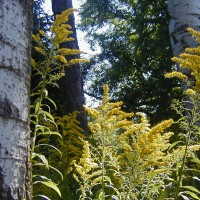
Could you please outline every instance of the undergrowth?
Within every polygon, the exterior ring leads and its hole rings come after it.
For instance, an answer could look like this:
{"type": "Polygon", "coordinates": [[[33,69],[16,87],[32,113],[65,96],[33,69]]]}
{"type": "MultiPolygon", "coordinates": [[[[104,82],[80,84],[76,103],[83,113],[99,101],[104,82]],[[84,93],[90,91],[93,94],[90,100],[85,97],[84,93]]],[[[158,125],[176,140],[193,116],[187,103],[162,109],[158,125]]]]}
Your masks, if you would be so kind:
{"type": "MultiPolygon", "coordinates": [[[[71,27],[65,23],[73,10],[69,9],[56,17],[56,19],[48,33],[41,31],[32,37],[36,44],[35,50],[41,54],[42,61],[32,61],[33,75],[37,83],[31,94],[31,132],[32,136],[31,151],[33,190],[33,198],[55,199],[106,200],[180,200],[200,199],[199,182],[200,165],[199,154],[199,133],[200,109],[199,105],[200,95],[199,73],[200,59],[200,47],[186,49],[186,53],[180,55],[180,58],[172,58],[182,66],[189,68],[196,80],[196,85],[184,92],[186,97],[183,102],[174,101],[172,107],[180,115],[180,119],[176,122],[171,119],[167,119],[152,127],[149,123],[148,118],[144,113],[127,113],[122,110],[122,102],[110,102],[108,85],[104,86],[103,100],[97,108],[85,108],[88,114],[88,125],[91,135],[86,137],[76,118],[77,112],[72,113],[67,116],[54,116],[56,106],[54,102],[48,95],[48,86],[57,86],[56,82],[64,75],[64,68],[78,62],[85,62],[85,60],[75,59],[68,61],[65,56],[72,54],[80,54],[79,50],[60,48],[61,43],[70,41],[71,27]],[[170,132],[169,128],[174,123],[179,124],[181,132],[177,133],[170,132]],[[44,37],[50,42],[47,48],[43,43],[44,37]],[[174,134],[176,140],[171,139],[174,134]],[[53,193],[51,189],[55,190],[57,194],[53,193]]],[[[187,76],[178,72],[172,72],[166,77],[179,77],[184,81],[188,81],[187,76]]],[[[198,42],[200,42],[200,33],[189,29],[192,34],[197,37],[198,42]]]]}
{"type": "Polygon", "coordinates": [[[52,25],[50,31],[46,33],[40,30],[38,34],[32,36],[35,43],[34,49],[39,53],[42,58],[38,62],[31,58],[32,72],[33,70],[32,77],[36,82],[31,94],[31,158],[32,166],[33,196],[34,199],[41,198],[48,199],[49,189],[53,189],[61,198],[61,193],[57,185],[63,180],[63,175],[58,169],[51,165],[51,160],[52,154],[62,156],[61,150],[56,147],[52,142],[51,138],[56,136],[61,138],[66,135],[59,134],[58,126],[55,120],[55,116],[53,114],[56,109],[56,104],[48,95],[48,88],[53,86],[57,88],[57,81],[64,75],[64,68],[69,67],[73,64],[81,62],[86,62],[86,60],[80,59],[71,59],[69,62],[66,58],[67,55],[81,54],[81,51],[75,49],[59,48],[61,43],[75,40],[68,36],[72,33],[71,28],[67,23],[69,16],[73,11],[73,8],[65,11],[61,14],[56,16],[56,18],[52,25]],[[48,46],[44,45],[44,38],[49,42],[48,46]]]}

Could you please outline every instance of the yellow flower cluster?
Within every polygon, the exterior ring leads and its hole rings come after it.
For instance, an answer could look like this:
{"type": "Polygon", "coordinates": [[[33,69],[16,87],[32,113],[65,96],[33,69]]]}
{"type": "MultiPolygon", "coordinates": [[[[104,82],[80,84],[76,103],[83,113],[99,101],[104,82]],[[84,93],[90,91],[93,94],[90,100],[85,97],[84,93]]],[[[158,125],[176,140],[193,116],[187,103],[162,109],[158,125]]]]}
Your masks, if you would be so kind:
{"type": "Polygon", "coordinates": [[[46,51],[44,44],[42,43],[40,35],[43,36],[45,35],[44,31],[38,31],[40,32],[34,35],[33,33],[32,37],[33,41],[35,41],[38,46],[35,46],[34,48],[36,51],[44,56],[45,56],[47,52],[46,51]]]}
{"type": "Polygon", "coordinates": [[[32,37],[33,41],[37,42],[38,43],[42,42],[41,41],[40,35],[38,34],[34,35],[33,33],[32,37]]]}
{"type": "Polygon", "coordinates": [[[98,166],[97,162],[96,164],[91,157],[91,155],[88,141],[84,141],[83,152],[82,156],[79,162],[78,161],[78,165],[75,161],[74,165],[78,173],[82,178],[83,180],[87,180],[90,175],[89,172],[93,169],[94,169],[98,166]]]}
{"type": "Polygon", "coordinates": [[[50,45],[52,49],[49,51],[52,53],[48,54],[51,58],[47,59],[50,60],[55,61],[59,61],[66,66],[66,64],[71,65],[82,62],[89,62],[89,60],[83,59],[73,59],[68,62],[66,58],[67,55],[74,55],[84,53],[77,49],[61,48],[60,49],[60,44],[74,40],[75,39],[69,36],[73,33],[71,30],[72,27],[69,25],[67,23],[69,19],[69,15],[73,13],[76,9],[69,9],[56,16],[55,21],[54,21],[50,30],[50,34],[46,34],[44,31],[40,30],[38,34],[34,35],[32,35],[32,39],[36,42],[38,46],[33,48],[35,49],[35,50],[44,56],[46,56],[47,52],[48,52],[46,48],[43,44],[40,36],[48,38],[52,43],[52,45],[50,45]]]}
{"type": "Polygon", "coordinates": [[[107,85],[104,86],[104,94],[103,99],[101,104],[97,109],[84,107],[93,120],[89,123],[89,127],[92,133],[101,139],[101,134],[105,133],[107,144],[108,146],[114,144],[116,148],[119,148],[121,153],[117,156],[120,164],[123,168],[131,164],[135,166],[139,164],[140,171],[151,166],[162,166],[167,163],[164,162],[164,158],[166,154],[166,149],[170,146],[169,139],[174,133],[168,132],[164,133],[165,129],[169,127],[173,123],[172,119],[167,120],[162,122],[156,126],[151,129],[145,113],[136,113],[136,118],[140,117],[140,122],[134,122],[133,117],[133,113],[126,113],[121,110],[122,102],[110,103],[109,93],[109,89],[107,85]]]}
{"type": "Polygon", "coordinates": [[[80,50],[75,49],[61,48],[57,50],[57,53],[63,55],[71,55],[80,54],[80,50]]]}
{"type": "Polygon", "coordinates": [[[150,129],[146,134],[146,132],[139,134],[137,139],[135,143],[133,143],[133,147],[134,147],[140,160],[141,160],[141,167],[145,167],[157,165],[160,166],[164,165],[163,158],[167,154],[163,152],[170,146],[169,139],[173,134],[172,132],[168,132],[163,134],[164,130],[169,127],[173,122],[172,118],[171,120],[166,120],[160,123],[154,127],[150,129]]]}
{"type": "Polygon", "coordinates": [[[71,59],[69,62],[69,64],[74,65],[72,64],[81,63],[86,63],[91,62],[89,60],[85,59],[71,59]]]}
{"type": "Polygon", "coordinates": [[[57,122],[56,120],[57,125],[61,127],[63,132],[64,130],[66,133],[67,134],[63,134],[65,135],[69,134],[69,132],[72,134],[76,135],[78,137],[85,138],[84,133],[83,135],[83,130],[79,127],[80,123],[76,118],[77,118],[78,112],[74,112],[74,113],[67,115],[66,115],[62,117],[58,117],[57,122]]]}
{"type": "MultiPolygon", "coordinates": [[[[179,63],[180,67],[184,67],[190,69],[192,73],[192,74],[195,78],[195,84],[194,88],[197,92],[198,91],[200,90],[200,46],[196,47],[190,48],[186,48],[185,51],[186,53],[181,54],[180,57],[181,58],[175,58],[177,57],[172,58],[172,60],[178,63],[179,63]]],[[[188,30],[195,38],[196,36],[196,40],[200,43],[200,33],[190,28],[188,30]]],[[[184,79],[184,76],[183,75],[179,75],[182,76],[184,79]]]]}
{"type": "Polygon", "coordinates": [[[184,81],[187,81],[188,79],[188,77],[184,74],[180,72],[174,71],[175,72],[167,73],[165,74],[165,78],[174,78],[175,77],[180,79],[184,81]]]}
{"type": "Polygon", "coordinates": [[[193,30],[195,29],[189,28],[188,27],[188,31],[195,37],[196,37],[196,41],[200,43],[200,32],[193,30]]]}
{"type": "MultiPolygon", "coordinates": [[[[180,166],[187,147],[178,142],[171,144],[170,139],[173,133],[165,130],[173,124],[173,119],[166,120],[153,127],[151,127],[145,114],[139,112],[134,115],[131,113],[127,113],[121,110],[123,102],[110,102],[108,85],[104,85],[104,95],[101,104],[96,108],[89,108],[85,106],[85,108],[91,120],[89,123],[89,127],[91,131],[91,143],[84,142],[84,149],[81,159],[74,164],[77,173],[73,175],[79,183],[82,189],[88,187],[88,191],[95,191],[96,186],[101,187],[101,184],[105,185],[105,180],[109,182],[116,190],[120,190],[125,184],[125,191],[128,188],[126,199],[128,199],[128,193],[137,195],[138,189],[147,192],[150,197],[152,195],[150,191],[156,189],[153,187],[157,187],[160,189],[165,180],[170,178],[172,172],[178,165],[180,166]]],[[[186,153],[187,158],[196,158],[194,153],[200,149],[200,145],[190,144],[186,153]]],[[[195,91],[189,88],[186,92],[194,95],[195,91]]],[[[178,73],[173,73],[175,74],[182,75],[178,73]]]]}
{"type": "Polygon", "coordinates": [[[67,61],[65,57],[61,55],[56,55],[51,59],[54,60],[58,60],[65,64],[67,63],[67,61]]]}
{"type": "Polygon", "coordinates": [[[52,40],[53,46],[55,46],[58,50],[60,44],[66,42],[75,40],[73,38],[69,37],[68,36],[73,33],[71,30],[71,26],[65,23],[68,21],[69,17],[69,15],[73,13],[74,9],[67,9],[59,15],[57,15],[53,24],[53,25],[50,30],[53,34],[53,38],[52,40]]]}
{"type": "Polygon", "coordinates": [[[56,119],[56,123],[63,136],[63,139],[58,141],[60,145],[60,150],[62,153],[62,159],[60,163],[55,163],[60,165],[59,167],[63,166],[66,173],[67,173],[71,172],[74,161],[80,158],[83,150],[83,144],[84,146],[83,140],[85,139],[85,135],[83,134],[83,130],[79,127],[80,123],[76,118],[77,118],[78,112],[74,112],[74,113],[60,117],[55,117],[56,119]]]}
{"type": "Polygon", "coordinates": [[[113,132],[117,132],[121,129],[127,129],[127,127],[131,126],[132,124],[133,123],[126,118],[131,118],[133,117],[133,113],[128,113],[124,112],[121,110],[122,102],[110,103],[109,100],[110,100],[109,95],[109,90],[108,85],[104,85],[104,93],[102,103],[99,107],[95,109],[93,108],[88,108],[85,106],[83,107],[87,110],[88,115],[92,117],[92,121],[88,124],[90,129],[93,134],[97,134],[98,135],[103,132],[106,133],[108,141],[109,143],[109,136],[113,135],[113,132]]]}
{"type": "Polygon", "coordinates": [[[188,96],[192,96],[196,95],[196,91],[192,89],[187,89],[185,92],[186,95],[188,96]]]}

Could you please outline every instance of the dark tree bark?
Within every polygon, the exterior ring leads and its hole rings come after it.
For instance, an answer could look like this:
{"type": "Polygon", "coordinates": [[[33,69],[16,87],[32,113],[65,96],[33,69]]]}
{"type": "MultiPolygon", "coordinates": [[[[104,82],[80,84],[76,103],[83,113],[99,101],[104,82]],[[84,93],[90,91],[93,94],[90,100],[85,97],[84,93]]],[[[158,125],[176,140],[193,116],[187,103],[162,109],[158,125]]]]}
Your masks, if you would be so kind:
{"type": "MultiPolygon", "coordinates": [[[[78,120],[79,120],[81,124],[81,128],[87,133],[87,124],[86,113],[83,108],[83,104],[85,103],[83,88],[83,83],[81,73],[80,64],[76,64],[73,66],[69,67],[65,69],[65,76],[60,80],[59,87],[59,97],[59,101],[62,107],[61,111],[63,115],[64,114],[68,114],[71,113],[75,111],[79,111],[80,113],[78,116],[78,120]]],[[[71,8],[73,8],[72,4],[72,0],[52,0],[52,8],[54,15],[60,14],[65,10],[71,8]]],[[[69,18],[68,24],[72,27],[73,34],[69,36],[74,37],[74,41],[64,43],[60,46],[67,48],[74,49],[79,49],[76,33],[75,23],[75,19],[73,14],[71,14],[69,18]]],[[[68,56],[67,58],[68,60],[81,57],[78,55],[74,55],[72,56],[68,56]]]]}

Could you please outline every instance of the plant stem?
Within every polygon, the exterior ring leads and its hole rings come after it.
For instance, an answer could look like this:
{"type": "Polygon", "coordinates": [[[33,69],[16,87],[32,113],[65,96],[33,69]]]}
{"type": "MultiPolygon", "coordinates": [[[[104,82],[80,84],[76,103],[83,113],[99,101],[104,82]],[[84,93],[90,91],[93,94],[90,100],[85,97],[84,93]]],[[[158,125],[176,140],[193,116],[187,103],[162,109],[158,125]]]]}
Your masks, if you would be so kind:
{"type": "Polygon", "coordinates": [[[185,167],[187,155],[188,148],[189,146],[190,140],[192,133],[192,128],[194,125],[195,121],[196,109],[195,103],[193,100],[193,108],[192,108],[190,121],[188,126],[188,135],[186,139],[186,142],[184,154],[182,164],[179,170],[178,175],[178,181],[177,186],[175,192],[175,196],[174,200],[177,200],[179,195],[182,179],[182,177],[185,167]]]}
{"type": "Polygon", "coordinates": [[[105,171],[104,166],[105,168],[105,133],[106,132],[102,131],[102,162],[101,160],[102,166],[102,185],[103,199],[101,200],[105,200],[105,184],[104,179],[105,171]]]}

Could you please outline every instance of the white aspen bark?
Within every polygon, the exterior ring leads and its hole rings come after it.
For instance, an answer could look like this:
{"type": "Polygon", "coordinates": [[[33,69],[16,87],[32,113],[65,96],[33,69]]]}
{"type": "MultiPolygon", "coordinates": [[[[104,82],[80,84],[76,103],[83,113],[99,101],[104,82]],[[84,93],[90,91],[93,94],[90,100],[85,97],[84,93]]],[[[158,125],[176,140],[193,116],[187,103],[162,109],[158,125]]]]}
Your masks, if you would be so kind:
{"type": "MultiPolygon", "coordinates": [[[[186,29],[190,27],[196,30],[200,30],[200,0],[168,0],[168,11],[170,16],[169,31],[171,40],[172,48],[174,56],[178,57],[181,53],[183,53],[186,47],[195,47],[197,44],[196,40],[191,35],[186,29]]],[[[189,70],[180,68],[177,66],[179,71],[180,71],[189,76],[189,77],[191,84],[195,84],[192,76],[191,75],[189,70]]],[[[182,84],[183,90],[187,89],[187,88],[186,84],[182,84]]]]}
{"type": "Polygon", "coordinates": [[[30,55],[30,51],[32,12],[32,0],[0,0],[0,200],[24,200],[30,199],[30,184],[29,167],[30,169],[29,160],[29,143],[30,139],[29,122],[29,98],[30,76],[30,68],[29,63],[30,55]]]}

